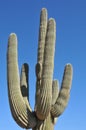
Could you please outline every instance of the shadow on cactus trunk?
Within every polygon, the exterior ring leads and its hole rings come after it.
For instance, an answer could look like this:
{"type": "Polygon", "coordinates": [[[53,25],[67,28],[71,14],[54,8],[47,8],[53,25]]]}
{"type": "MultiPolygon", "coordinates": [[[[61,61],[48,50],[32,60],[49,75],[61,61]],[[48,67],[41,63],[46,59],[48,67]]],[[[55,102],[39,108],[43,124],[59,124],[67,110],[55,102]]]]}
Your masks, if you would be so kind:
{"type": "Polygon", "coordinates": [[[28,68],[28,64],[24,63],[21,70],[21,75],[19,75],[18,58],[17,45],[18,43],[16,34],[12,33],[10,35],[8,40],[7,59],[7,72],[8,90],[8,94],[10,107],[13,118],[20,127],[28,129],[31,128],[34,130],[54,130],[54,126],[58,117],[63,113],[68,103],[70,93],[72,78],[72,72],[73,74],[72,65],[68,63],[65,67],[60,91],[59,89],[59,85],[58,80],[53,80],[54,60],[55,47],[56,33],[56,24],[55,20],[51,17],[48,21],[47,10],[44,8],[41,10],[40,17],[39,37],[38,46],[37,63],[36,66],[36,87],[35,104],[34,111],[32,111],[29,101],[29,87],[28,82],[29,84],[28,77],[29,70],[28,68]]]}

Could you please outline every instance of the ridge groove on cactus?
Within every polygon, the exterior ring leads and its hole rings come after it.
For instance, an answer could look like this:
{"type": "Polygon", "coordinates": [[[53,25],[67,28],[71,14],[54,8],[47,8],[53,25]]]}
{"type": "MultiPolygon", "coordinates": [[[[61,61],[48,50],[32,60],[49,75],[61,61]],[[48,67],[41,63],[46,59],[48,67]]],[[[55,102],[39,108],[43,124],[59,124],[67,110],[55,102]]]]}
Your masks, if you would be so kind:
{"type": "Polygon", "coordinates": [[[58,118],[64,111],[68,103],[68,102],[70,95],[71,85],[72,81],[73,69],[71,64],[66,64],[64,71],[61,87],[61,89],[59,89],[59,81],[53,79],[54,63],[55,46],[56,40],[56,23],[54,18],[52,18],[48,19],[48,16],[47,9],[44,8],[41,10],[40,17],[39,35],[38,46],[37,61],[35,69],[36,77],[36,86],[35,103],[34,110],[31,109],[29,98],[29,67],[27,63],[23,63],[21,70],[21,74],[19,74],[18,57],[18,52],[17,48],[18,44],[17,36],[15,33],[11,33],[8,40],[7,57],[7,77],[8,89],[8,93],[10,108],[13,117],[16,122],[20,127],[25,128],[27,129],[32,128],[32,130],[54,130],[54,125],[56,122],[58,118]]]}

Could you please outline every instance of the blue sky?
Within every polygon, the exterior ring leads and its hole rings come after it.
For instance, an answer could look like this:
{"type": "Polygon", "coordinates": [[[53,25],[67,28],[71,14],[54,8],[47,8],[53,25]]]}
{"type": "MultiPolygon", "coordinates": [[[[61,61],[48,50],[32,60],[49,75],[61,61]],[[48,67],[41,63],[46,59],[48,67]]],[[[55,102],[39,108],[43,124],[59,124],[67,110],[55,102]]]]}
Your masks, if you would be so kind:
{"type": "Polygon", "coordinates": [[[82,130],[80,129],[85,130],[86,128],[86,100],[85,102],[86,96],[86,1],[84,0],[0,0],[0,105],[0,130],[22,130],[15,122],[12,117],[10,111],[8,100],[7,83],[6,57],[7,49],[7,44],[9,35],[11,32],[15,32],[17,34],[18,38],[18,46],[19,68],[20,70],[22,65],[25,61],[29,64],[30,70],[29,76],[30,92],[30,103],[32,108],[34,108],[35,100],[35,67],[37,56],[38,35],[39,29],[39,20],[40,12],[43,7],[47,8],[48,12],[48,16],[51,17],[55,18],[56,22],[56,48],[55,57],[54,74],[54,78],[58,79],[60,83],[61,84],[64,67],[66,63],[71,63],[73,66],[73,80],[71,92],[69,101],[68,106],[63,114],[59,117],[58,121],[55,126],[55,130],[82,130]]]}

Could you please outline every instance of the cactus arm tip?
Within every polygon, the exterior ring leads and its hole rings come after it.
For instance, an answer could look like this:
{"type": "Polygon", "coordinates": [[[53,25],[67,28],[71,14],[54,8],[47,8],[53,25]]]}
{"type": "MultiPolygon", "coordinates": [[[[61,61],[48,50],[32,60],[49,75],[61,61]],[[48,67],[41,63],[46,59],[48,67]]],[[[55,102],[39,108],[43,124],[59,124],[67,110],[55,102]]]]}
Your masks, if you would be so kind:
{"type": "Polygon", "coordinates": [[[12,32],[11,34],[10,32],[10,36],[17,36],[16,33],[12,32]]]}

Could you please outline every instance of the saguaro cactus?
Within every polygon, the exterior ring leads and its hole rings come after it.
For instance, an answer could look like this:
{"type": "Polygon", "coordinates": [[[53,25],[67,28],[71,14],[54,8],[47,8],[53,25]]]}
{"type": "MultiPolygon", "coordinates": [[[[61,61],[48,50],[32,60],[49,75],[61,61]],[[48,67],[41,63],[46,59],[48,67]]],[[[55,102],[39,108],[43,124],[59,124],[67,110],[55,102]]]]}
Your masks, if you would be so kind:
{"type": "Polygon", "coordinates": [[[34,111],[32,111],[31,106],[30,108],[28,89],[29,89],[28,84],[28,64],[24,63],[22,67],[21,74],[19,77],[19,73],[18,63],[17,44],[17,37],[15,33],[10,34],[8,41],[7,60],[7,71],[8,87],[8,91],[10,107],[12,115],[14,119],[20,127],[28,129],[31,128],[34,130],[53,130],[56,119],[62,114],[66,107],[69,99],[71,85],[72,79],[72,65],[68,63],[65,67],[64,71],[63,78],[60,90],[58,89],[59,85],[57,80],[53,80],[54,59],[55,46],[56,32],[56,25],[55,20],[51,17],[48,21],[47,11],[44,7],[41,11],[40,18],[39,38],[38,47],[38,51],[36,69],[36,87],[35,104],[34,111]]]}

